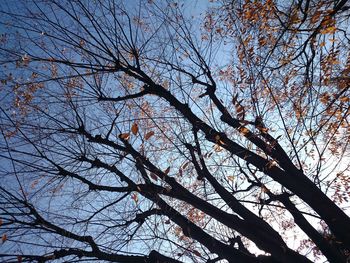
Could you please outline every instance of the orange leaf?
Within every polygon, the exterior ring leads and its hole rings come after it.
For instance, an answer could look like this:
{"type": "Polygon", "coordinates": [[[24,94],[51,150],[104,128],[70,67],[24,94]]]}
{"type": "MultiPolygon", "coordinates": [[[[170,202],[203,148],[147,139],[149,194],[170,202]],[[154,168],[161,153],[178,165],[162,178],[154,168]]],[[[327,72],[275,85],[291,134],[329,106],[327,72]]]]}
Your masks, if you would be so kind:
{"type": "Polygon", "coordinates": [[[137,135],[138,131],[138,124],[136,123],[134,123],[131,128],[132,133],[135,135],[137,135]]]}
{"type": "Polygon", "coordinates": [[[123,134],[119,134],[119,138],[124,140],[128,140],[130,137],[130,133],[121,133],[123,134]]]}
{"type": "Polygon", "coordinates": [[[239,130],[243,135],[247,135],[249,132],[249,130],[245,127],[243,126],[239,128],[239,130]]]}
{"type": "Polygon", "coordinates": [[[262,46],[266,45],[268,41],[267,40],[266,38],[262,37],[261,37],[257,40],[259,41],[259,45],[262,46]]]}
{"type": "Polygon", "coordinates": [[[239,113],[245,110],[244,109],[240,104],[238,107],[237,105],[236,111],[239,113]]]}
{"type": "Polygon", "coordinates": [[[321,32],[319,33],[324,34],[331,34],[335,32],[337,28],[335,26],[332,26],[328,27],[319,31],[321,32]]]}
{"type": "Polygon", "coordinates": [[[343,102],[349,102],[350,100],[350,98],[347,96],[342,96],[341,98],[340,96],[340,101],[343,102]]]}
{"type": "Polygon", "coordinates": [[[149,131],[151,132],[146,133],[144,137],[145,139],[146,140],[147,140],[154,135],[154,131],[149,131]]]}
{"type": "Polygon", "coordinates": [[[227,179],[230,181],[234,181],[234,176],[227,176],[227,179]]]}
{"type": "Polygon", "coordinates": [[[3,234],[2,239],[2,243],[4,243],[7,239],[7,235],[5,234],[3,234]]]}
{"type": "Polygon", "coordinates": [[[317,23],[319,21],[321,13],[321,11],[316,11],[311,18],[310,22],[313,24],[317,23]]]}

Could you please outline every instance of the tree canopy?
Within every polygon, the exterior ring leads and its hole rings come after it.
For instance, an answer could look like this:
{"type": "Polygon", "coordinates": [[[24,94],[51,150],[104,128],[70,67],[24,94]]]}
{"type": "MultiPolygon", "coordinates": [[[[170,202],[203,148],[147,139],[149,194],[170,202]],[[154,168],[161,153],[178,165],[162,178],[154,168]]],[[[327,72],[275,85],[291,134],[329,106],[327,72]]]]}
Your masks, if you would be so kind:
{"type": "Polygon", "coordinates": [[[2,262],[160,262],[348,262],[350,258],[349,176],[350,102],[350,5],[344,0],[255,1],[251,0],[184,1],[126,0],[23,0],[0,2],[0,92],[0,174],[1,178],[0,193],[0,257],[2,262]]]}

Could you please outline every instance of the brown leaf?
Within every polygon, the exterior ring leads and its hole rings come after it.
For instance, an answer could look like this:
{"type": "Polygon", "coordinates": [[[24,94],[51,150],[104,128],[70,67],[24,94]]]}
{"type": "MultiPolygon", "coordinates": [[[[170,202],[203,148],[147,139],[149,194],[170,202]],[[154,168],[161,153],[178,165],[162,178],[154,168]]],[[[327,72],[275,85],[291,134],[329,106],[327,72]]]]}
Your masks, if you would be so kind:
{"type": "Polygon", "coordinates": [[[194,253],[192,254],[196,254],[195,255],[200,257],[201,255],[201,253],[199,251],[195,250],[191,251],[194,253]]]}
{"type": "Polygon", "coordinates": [[[236,107],[236,111],[239,113],[244,111],[244,108],[240,105],[239,105],[236,107]]]}
{"type": "Polygon", "coordinates": [[[2,243],[4,243],[7,239],[7,235],[5,234],[3,234],[2,239],[2,243]]]}
{"type": "Polygon", "coordinates": [[[243,135],[247,135],[249,132],[249,131],[246,127],[242,126],[239,128],[239,130],[243,135]]]}
{"type": "Polygon", "coordinates": [[[124,140],[128,140],[130,137],[130,133],[121,133],[123,134],[119,134],[119,138],[124,140]]]}
{"type": "Polygon", "coordinates": [[[131,132],[135,135],[137,135],[138,131],[138,124],[136,123],[134,123],[131,128],[131,132]]]}
{"type": "Polygon", "coordinates": [[[261,186],[261,191],[265,193],[269,192],[268,188],[264,185],[261,186]]]}
{"type": "Polygon", "coordinates": [[[185,168],[191,163],[189,161],[185,163],[182,167],[183,169],[187,169],[185,168]]]}
{"type": "Polygon", "coordinates": [[[151,132],[146,133],[144,137],[145,140],[147,140],[154,135],[154,131],[149,131],[151,132]]]}
{"type": "Polygon", "coordinates": [[[260,131],[261,132],[265,134],[267,134],[269,129],[265,127],[258,127],[258,128],[260,131]]]}
{"type": "Polygon", "coordinates": [[[234,176],[227,176],[227,179],[230,181],[234,181],[234,176]]]}
{"type": "Polygon", "coordinates": [[[151,171],[150,176],[153,180],[158,181],[158,178],[156,174],[152,172],[151,171]]]}
{"type": "Polygon", "coordinates": [[[237,94],[233,97],[232,102],[234,105],[236,110],[237,116],[238,119],[242,119],[243,120],[245,116],[245,110],[241,103],[242,103],[243,100],[238,101],[238,94],[237,94]]]}

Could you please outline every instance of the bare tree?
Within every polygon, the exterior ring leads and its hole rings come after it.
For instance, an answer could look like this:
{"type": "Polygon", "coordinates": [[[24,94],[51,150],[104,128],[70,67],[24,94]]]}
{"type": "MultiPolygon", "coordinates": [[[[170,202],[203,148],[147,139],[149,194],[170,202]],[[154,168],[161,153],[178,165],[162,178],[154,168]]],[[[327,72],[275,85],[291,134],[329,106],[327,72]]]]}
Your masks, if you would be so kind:
{"type": "Polygon", "coordinates": [[[350,60],[348,30],[349,16],[347,1],[226,1],[194,4],[169,1],[120,1],[116,0],[22,1],[0,3],[2,33],[0,46],[1,76],[1,145],[0,230],[2,237],[0,256],[3,262],[89,261],[128,262],[308,262],[316,261],[345,262],[349,261],[350,221],[347,208],[349,193],[349,84],[350,60]]]}

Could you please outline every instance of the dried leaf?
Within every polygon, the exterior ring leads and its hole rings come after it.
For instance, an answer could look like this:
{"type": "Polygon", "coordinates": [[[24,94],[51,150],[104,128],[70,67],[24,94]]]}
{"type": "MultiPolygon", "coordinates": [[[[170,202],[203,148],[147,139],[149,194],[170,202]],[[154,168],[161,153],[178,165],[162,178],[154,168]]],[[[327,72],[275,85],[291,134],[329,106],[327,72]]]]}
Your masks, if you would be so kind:
{"type": "Polygon", "coordinates": [[[138,124],[136,123],[134,123],[131,128],[131,132],[135,135],[137,135],[138,131],[138,124]]]}
{"type": "Polygon", "coordinates": [[[243,126],[239,128],[239,130],[243,135],[247,135],[249,132],[249,130],[245,127],[243,126]]]}
{"type": "Polygon", "coordinates": [[[265,185],[264,185],[262,186],[261,187],[261,191],[265,193],[269,192],[269,191],[265,185]]]}
{"type": "Polygon", "coordinates": [[[243,100],[238,101],[238,94],[237,94],[233,97],[232,102],[234,105],[236,110],[237,116],[237,118],[243,120],[245,116],[245,110],[241,103],[242,103],[243,100]]]}
{"type": "Polygon", "coordinates": [[[3,234],[2,239],[2,243],[4,243],[7,239],[7,235],[5,234],[3,234]]]}
{"type": "Polygon", "coordinates": [[[227,176],[227,179],[230,181],[234,181],[234,176],[227,176]]]}
{"type": "Polygon", "coordinates": [[[186,162],[182,167],[183,169],[187,169],[186,168],[190,163],[191,162],[186,162]]]}
{"type": "Polygon", "coordinates": [[[119,134],[119,138],[124,140],[128,140],[130,137],[130,133],[121,133],[123,134],[119,134]]]}
{"type": "Polygon", "coordinates": [[[341,98],[340,96],[340,101],[343,102],[349,102],[350,101],[350,97],[346,96],[342,96],[341,98]]]}
{"type": "Polygon", "coordinates": [[[239,107],[238,105],[236,109],[237,113],[240,113],[244,111],[244,109],[240,104],[239,107]]]}
{"type": "Polygon", "coordinates": [[[154,131],[149,131],[151,132],[146,133],[144,137],[145,140],[147,140],[154,135],[154,131]]]}
{"type": "Polygon", "coordinates": [[[322,15],[321,11],[317,10],[312,16],[310,22],[313,24],[317,23],[320,19],[321,13],[322,15]]]}
{"type": "Polygon", "coordinates": [[[153,180],[158,181],[158,178],[156,174],[152,172],[151,171],[150,176],[153,180]]]}
{"type": "Polygon", "coordinates": [[[194,253],[192,254],[196,254],[195,255],[200,257],[201,255],[201,253],[199,251],[195,250],[191,251],[194,253]]]}
{"type": "Polygon", "coordinates": [[[220,139],[217,143],[221,146],[221,145],[225,145],[225,143],[221,140],[220,139]]]}
{"type": "Polygon", "coordinates": [[[321,32],[319,33],[324,34],[330,34],[335,33],[336,29],[337,29],[336,26],[331,26],[329,27],[328,27],[319,31],[321,32]]]}
{"type": "Polygon", "coordinates": [[[258,127],[260,131],[261,132],[265,134],[267,134],[269,129],[265,127],[261,127],[261,128],[258,127]]]}

